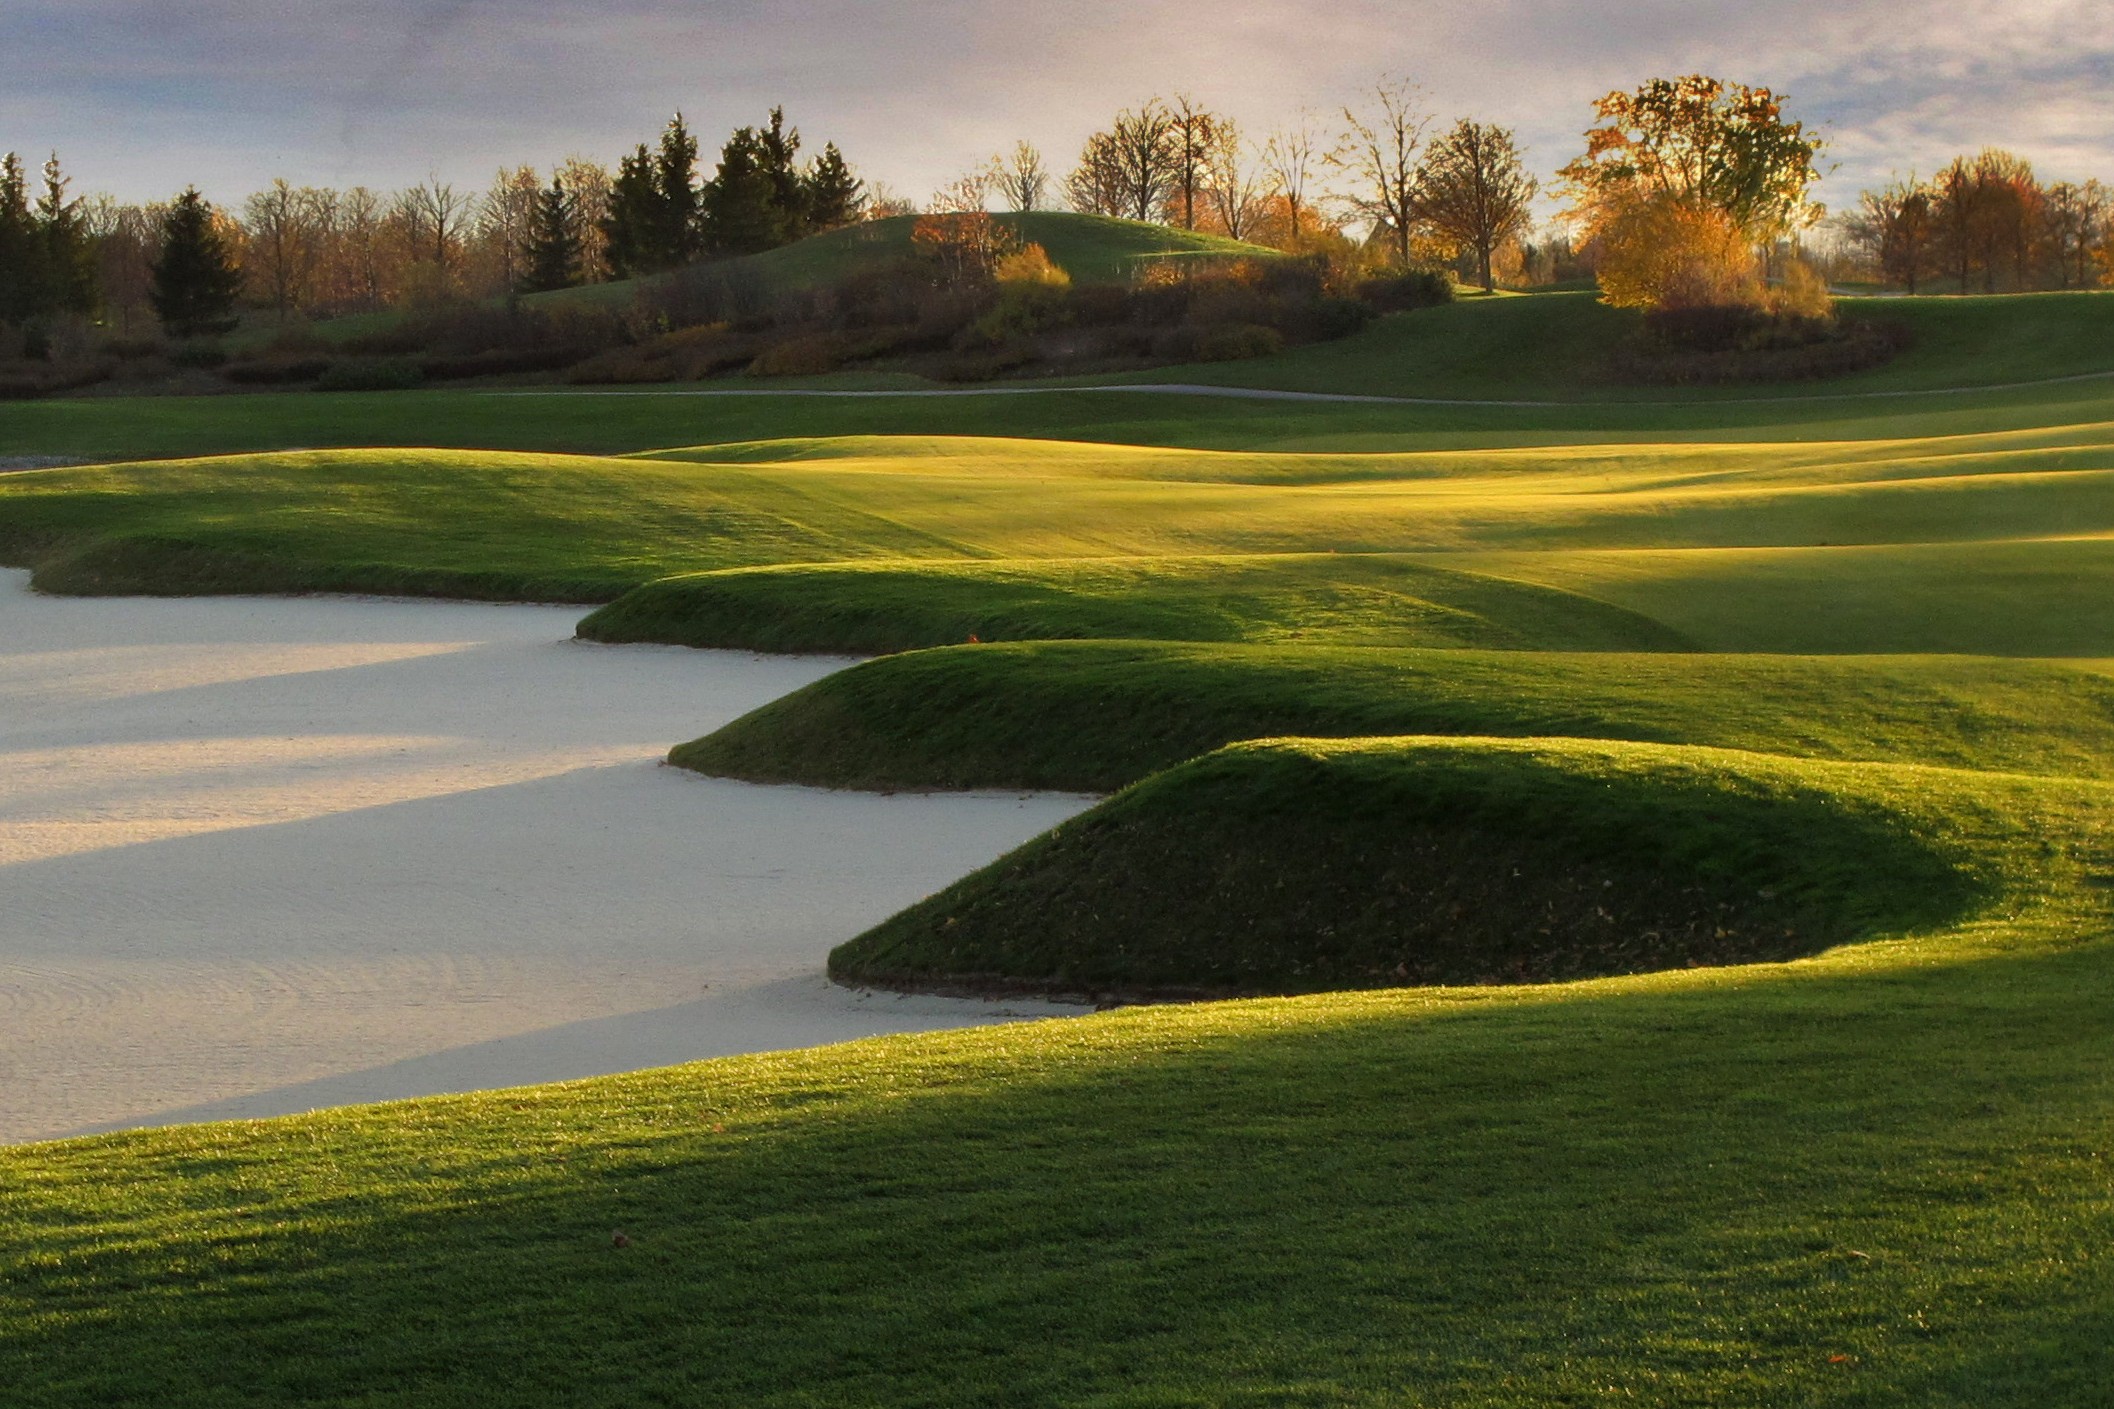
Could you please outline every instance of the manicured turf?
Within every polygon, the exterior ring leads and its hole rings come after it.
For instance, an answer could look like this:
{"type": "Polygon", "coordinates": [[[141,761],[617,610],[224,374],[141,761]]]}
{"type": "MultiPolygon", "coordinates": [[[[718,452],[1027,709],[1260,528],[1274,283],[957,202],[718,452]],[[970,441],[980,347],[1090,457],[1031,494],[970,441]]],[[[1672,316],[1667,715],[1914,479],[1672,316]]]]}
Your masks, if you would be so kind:
{"type": "Polygon", "coordinates": [[[1803,956],[1879,932],[1912,932],[1957,916],[1975,889],[1924,834],[1943,824],[1943,812],[1914,819],[1887,806],[1887,792],[1941,792],[1927,777],[1897,778],[1878,766],[1823,765],[1665,745],[1372,739],[1270,740],[1233,746],[1154,776],[832,951],[829,971],[842,982],[1126,995],[1295,993],[1422,984],[1526,982],[1803,956]]]}
{"type": "Polygon", "coordinates": [[[1581,650],[1685,650],[1684,639],[1647,618],[1584,597],[1483,575],[1460,573],[1391,556],[1281,554],[1258,557],[1174,557],[800,566],[733,570],[657,579],[591,615],[580,624],[580,636],[605,642],[651,642],[783,652],[880,653],[969,641],[1111,638],[1205,641],[1319,640],[1374,645],[1562,646],[1581,650]]]}
{"type": "MultiPolygon", "coordinates": [[[[1350,343],[1219,372],[1352,387],[1604,398],[1591,406],[1410,408],[1087,394],[947,400],[424,395],[26,404],[0,422],[0,453],[194,458],[0,476],[0,556],[74,591],[331,587],[606,600],[639,636],[805,646],[1132,631],[1197,638],[954,645],[859,666],[678,751],[678,762],[740,777],[874,787],[1138,787],[848,950],[839,968],[915,979],[1210,989],[1521,978],[1808,954],[1609,978],[1160,1007],[268,1122],[153,1131],[0,1152],[0,1401],[30,1405],[677,1403],[934,1405],[2033,1406],[2097,1403],[2114,1372],[2114,945],[2114,611],[2114,384],[1883,400],[1662,399],[1569,382],[1608,315],[1562,296],[1474,303],[1385,323],[1350,343]]],[[[1858,386],[1928,389],[2097,370],[2108,297],[1915,303],[1916,350],[1858,386]]]]}
{"type": "Polygon", "coordinates": [[[1109,792],[1230,742],[1273,736],[1483,735],[1584,738],[1689,744],[1807,757],[2101,777],[2114,773],[2114,683],[2096,670],[2067,665],[1954,657],[1818,657],[1399,650],[1087,642],[959,647],[894,656],[835,674],[674,751],[674,762],[704,772],[759,781],[875,789],[1024,788],[1109,792]]]}

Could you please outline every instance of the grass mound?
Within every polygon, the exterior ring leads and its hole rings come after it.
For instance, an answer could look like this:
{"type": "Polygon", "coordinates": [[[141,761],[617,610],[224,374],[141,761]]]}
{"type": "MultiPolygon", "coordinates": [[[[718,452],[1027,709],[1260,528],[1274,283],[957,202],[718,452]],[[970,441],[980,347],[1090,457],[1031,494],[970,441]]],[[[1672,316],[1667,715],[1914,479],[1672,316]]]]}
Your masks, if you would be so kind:
{"type": "Polygon", "coordinates": [[[1910,762],[2087,776],[2114,772],[2114,681],[2092,670],[2044,663],[1953,658],[1878,658],[1538,653],[1077,642],[947,648],[894,656],[837,673],[674,750],[672,762],[705,773],[757,781],[877,789],[1014,787],[1107,792],[1237,740],[1287,735],[1345,737],[1416,734],[1574,737],[1706,745],[1827,759],[1910,762]]]}
{"type": "Polygon", "coordinates": [[[583,620],[578,631],[585,639],[799,652],[885,653],[970,641],[1120,638],[1208,641],[1323,639],[1338,643],[1600,650],[1683,650],[1687,642],[1646,617],[1575,594],[1382,556],[1289,554],[1262,558],[1173,558],[840,564],[721,571],[665,579],[640,587],[583,620]]]}
{"type": "Polygon", "coordinates": [[[1829,787],[1828,767],[1649,745],[1386,740],[1272,740],[1234,746],[1152,778],[832,951],[829,972],[841,981],[900,987],[989,987],[1134,995],[1314,992],[1406,984],[1528,982],[1798,957],[1881,930],[1914,928],[1956,916],[1976,886],[1885,806],[1829,787]]]}

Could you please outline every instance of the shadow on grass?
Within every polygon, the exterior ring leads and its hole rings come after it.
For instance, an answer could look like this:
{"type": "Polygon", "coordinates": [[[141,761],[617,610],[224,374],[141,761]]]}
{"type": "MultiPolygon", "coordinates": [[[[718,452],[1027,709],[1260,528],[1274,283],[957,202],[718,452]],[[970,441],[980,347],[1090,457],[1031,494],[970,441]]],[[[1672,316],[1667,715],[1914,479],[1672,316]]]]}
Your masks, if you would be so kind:
{"type": "Polygon", "coordinates": [[[508,1402],[973,1403],[1576,1403],[1617,1392],[1648,1402],[2046,1404],[2048,1386],[2104,1378],[2114,1318],[2103,1151],[2113,1130],[2114,955],[2097,946],[1922,968],[1758,970],[1507,996],[1448,992],[1134,1012],[1039,1030],[834,1049],[254,1126],[199,1128],[19,1151],[0,1164],[9,1247],[0,1301],[0,1369],[23,1403],[508,1402]]]}

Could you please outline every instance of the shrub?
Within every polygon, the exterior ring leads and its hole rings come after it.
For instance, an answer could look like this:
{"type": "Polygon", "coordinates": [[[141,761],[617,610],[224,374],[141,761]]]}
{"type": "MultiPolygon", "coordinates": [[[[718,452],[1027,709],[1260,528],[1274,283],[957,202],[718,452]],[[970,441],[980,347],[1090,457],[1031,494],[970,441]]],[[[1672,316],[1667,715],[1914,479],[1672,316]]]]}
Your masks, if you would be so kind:
{"type": "Polygon", "coordinates": [[[1285,337],[1275,329],[1251,323],[1239,323],[1197,328],[1192,355],[1195,361],[1206,362],[1239,360],[1268,356],[1281,352],[1285,346],[1285,337]]]}
{"type": "Polygon", "coordinates": [[[219,343],[206,340],[192,340],[177,343],[168,350],[167,357],[170,362],[178,367],[201,369],[216,369],[229,362],[229,355],[219,343]]]}
{"type": "Polygon", "coordinates": [[[318,378],[315,385],[317,391],[356,392],[407,390],[420,386],[425,378],[419,363],[405,359],[348,359],[333,363],[318,378]]]}
{"type": "Polygon", "coordinates": [[[1356,285],[1356,297],[1380,313],[1404,312],[1451,303],[1454,297],[1453,281],[1448,273],[1436,270],[1416,270],[1365,279],[1356,285]]]}
{"type": "Polygon", "coordinates": [[[249,385],[275,385],[312,381],[331,367],[331,359],[318,356],[300,357],[268,356],[263,358],[227,363],[220,373],[231,382],[249,385]]]}
{"type": "Polygon", "coordinates": [[[749,365],[748,374],[754,376],[799,376],[820,375],[837,370],[852,354],[852,343],[843,333],[832,331],[795,336],[767,346],[749,365]]]}

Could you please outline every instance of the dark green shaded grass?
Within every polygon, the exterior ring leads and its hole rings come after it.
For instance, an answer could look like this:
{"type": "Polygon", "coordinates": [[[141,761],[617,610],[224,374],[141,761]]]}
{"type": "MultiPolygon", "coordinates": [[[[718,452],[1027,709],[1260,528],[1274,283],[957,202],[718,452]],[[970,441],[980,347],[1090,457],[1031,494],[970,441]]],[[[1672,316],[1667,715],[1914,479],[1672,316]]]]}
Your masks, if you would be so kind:
{"type": "Polygon", "coordinates": [[[831,951],[830,974],[843,983],[1132,995],[1298,993],[1429,983],[1548,981],[1706,964],[1792,958],[1881,931],[1916,931],[1958,917],[1976,888],[1920,836],[1918,823],[1859,794],[1877,766],[1823,765],[1680,747],[1559,741],[1286,740],[1237,744],[1150,778],[831,951]]]}
{"type": "Polygon", "coordinates": [[[1688,643],[1649,619],[1572,594],[1378,556],[1284,555],[1262,558],[1185,558],[826,565],[734,570],[671,578],[644,585],[582,620],[579,635],[604,642],[646,642],[784,652],[883,653],[969,641],[1117,638],[1218,641],[1311,639],[1343,644],[1450,645],[1516,648],[1557,645],[1576,650],[1683,650],[1688,643]]]}
{"type": "Polygon", "coordinates": [[[2087,670],[2034,662],[1936,658],[1836,658],[1361,650],[1124,642],[982,645],[898,655],[832,675],[674,751],[671,761],[704,772],[761,781],[875,789],[1021,787],[1107,792],[1234,741],[1289,734],[1347,737],[1397,734],[1559,736],[1695,744],[1817,758],[1921,763],[2101,777],[2114,770],[2114,682],[2087,670]]]}
{"type": "Polygon", "coordinates": [[[1470,300],[1379,320],[1352,338],[1313,345],[1269,359],[1128,374],[1126,379],[1419,397],[1693,402],[1778,399],[1970,386],[2114,372],[2114,293],[2095,291],[1993,297],[1841,300],[1847,318],[1882,318],[1907,325],[1914,339],[1904,355],[1869,371],[1822,381],[1688,388],[1619,385],[1608,374],[1609,350],[1637,333],[1639,317],[1632,311],[1606,307],[1593,292],[1559,293],[1527,299],[1470,300]]]}
{"type": "Polygon", "coordinates": [[[1998,916],[1914,943],[1866,945],[1805,963],[1522,989],[1435,990],[1139,1010],[1050,1025],[879,1041],[542,1088],[0,1151],[0,1373],[28,1406],[427,1403],[1057,1404],[1570,1406],[1615,1396],[1649,1404],[2022,1406],[2091,1403],[2114,1364],[2114,1213],[2105,1158],[2114,1141],[2114,969],[2082,871],[2105,870],[2099,789],[1890,772],[1945,814],[1970,871],[1999,885],[1998,916]]]}

